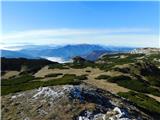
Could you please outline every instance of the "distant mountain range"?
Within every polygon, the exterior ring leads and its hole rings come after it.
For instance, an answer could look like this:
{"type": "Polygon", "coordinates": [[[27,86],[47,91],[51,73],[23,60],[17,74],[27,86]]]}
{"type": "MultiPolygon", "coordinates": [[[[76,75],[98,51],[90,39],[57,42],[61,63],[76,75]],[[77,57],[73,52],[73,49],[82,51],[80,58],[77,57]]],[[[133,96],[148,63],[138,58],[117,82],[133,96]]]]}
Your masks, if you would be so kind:
{"type": "Polygon", "coordinates": [[[31,55],[23,53],[24,52],[17,51],[3,50],[1,50],[1,57],[12,58],[33,58],[31,55]]]}
{"type": "Polygon", "coordinates": [[[85,58],[89,60],[95,60],[100,56],[105,53],[123,52],[127,52],[133,50],[134,48],[127,47],[123,47],[105,46],[96,45],[84,44],[77,44],[79,45],[74,45],[56,46],[35,46],[25,47],[24,45],[24,49],[22,49],[18,51],[5,50],[1,50],[2,54],[1,56],[3,57],[10,58],[42,58],[55,57],[60,58],[64,60],[69,60],[76,56],[80,56],[85,58]]]}

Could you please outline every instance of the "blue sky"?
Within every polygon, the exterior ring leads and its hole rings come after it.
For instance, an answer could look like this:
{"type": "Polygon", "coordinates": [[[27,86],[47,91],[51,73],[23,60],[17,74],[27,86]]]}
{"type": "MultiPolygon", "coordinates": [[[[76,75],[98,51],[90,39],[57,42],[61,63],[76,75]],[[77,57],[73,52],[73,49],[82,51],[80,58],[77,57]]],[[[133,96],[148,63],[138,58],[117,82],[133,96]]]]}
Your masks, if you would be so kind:
{"type": "Polygon", "coordinates": [[[132,46],[145,47],[149,46],[154,47],[158,47],[159,43],[158,39],[159,35],[159,14],[158,12],[159,6],[158,2],[2,2],[2,34],[3,32],[2,41],[1,41],[4,46],[18,44],[26,44],[24,43],[33,44],[67,44],[88,43],[108,45],[125,46],[132,46]]]}

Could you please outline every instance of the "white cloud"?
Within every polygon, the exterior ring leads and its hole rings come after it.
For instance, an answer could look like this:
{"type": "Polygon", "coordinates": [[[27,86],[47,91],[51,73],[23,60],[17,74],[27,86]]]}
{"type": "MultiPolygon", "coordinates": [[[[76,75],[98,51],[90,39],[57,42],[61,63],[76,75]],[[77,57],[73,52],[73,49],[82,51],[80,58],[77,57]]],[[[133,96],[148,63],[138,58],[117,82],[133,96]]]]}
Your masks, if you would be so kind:
{"type": "Polygon", "coordinates": [[[65,63],[70,62],[72,61],[66,61],[60,57],[51,57],[43,56],[41,57],[51,61],[61,63],[65,63]]]}
{"type": "Polygon", "coordinates": [[[106,33],[104,34],[120,33],[132,33],[130,32],[136,33],[140,33],[138,32],[143,33],[149,32],[153,31],[151,29],[137,28],[122,28],[118,29],[97,29],[99,30],[95,29],[57,29],[41,30],[34,30],[18,32],[11,33],[6,35],[4,34],[2,37],[3,40],[19,38],[30,37],[36,37],[40,35],[41,36],[63,36],[74,35],[78,35],[95,34],[102,34],[106,33]]]}
{"type": "Polygon", "coordinates": [[[15,32],[6,34],[3,34],[1,39],[4,44],[2,44],[1,47],[2,49],[5,43],[5,45],[7,46],[15,44],[15,43],[22,44],[26,42],[33,44],[41,44],[39,45],[46,44],[59,44],[57,45],[64,44],[78,44],[85,43],[94,44],[113,45],[129,46],[148,47],[158,47],[158,36],[153,34],[151,29],[141,28],[120,28],[118,29],[58,29],[38,30],[32,30],[19,32],[15,32]]]}

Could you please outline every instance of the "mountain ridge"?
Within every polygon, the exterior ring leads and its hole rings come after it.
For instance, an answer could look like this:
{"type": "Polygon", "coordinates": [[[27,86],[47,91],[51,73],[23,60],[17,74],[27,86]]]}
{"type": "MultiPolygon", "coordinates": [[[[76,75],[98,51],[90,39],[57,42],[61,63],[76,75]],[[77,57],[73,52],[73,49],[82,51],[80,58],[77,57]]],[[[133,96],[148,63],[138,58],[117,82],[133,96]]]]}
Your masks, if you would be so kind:
{"type": "Polygon", "coordinates": [[[76,56],[80,56],[90,60],[96,60],[102,53],[103,50],[103,53],[114,52],[120,52],[129,51],[133,49],[134,48],[125,47],[121,47],[107,46],[87,44],[79,44],[75,45],[71,45],[57,46],[45,46],[47,47],[41,46],[36,46],[24,47],[25,48],[18,51],[1,50],[2,54],[2,57],[13,58],[23,57],[26,58],[39,58],[56,57],[60,57],[60,58],[68,61],[69,60],[76,56]],[[96,54],[94,55],[93,56],[93,51],[96,54]]]}

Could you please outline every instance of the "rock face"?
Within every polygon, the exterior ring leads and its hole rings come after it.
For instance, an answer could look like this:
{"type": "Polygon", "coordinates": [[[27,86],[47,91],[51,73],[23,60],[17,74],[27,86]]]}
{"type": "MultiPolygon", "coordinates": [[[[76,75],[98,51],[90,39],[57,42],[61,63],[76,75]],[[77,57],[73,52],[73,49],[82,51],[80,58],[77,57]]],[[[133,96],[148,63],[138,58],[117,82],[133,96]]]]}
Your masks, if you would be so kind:
{"type": "Polygon", "coordinates": [[[77,64],[84,63],[86,60],[84,58],[77,56],[73,58],[73,63],[79,63],[77,64]]]}
{"type": "Polygon", "coordinates": [[[94,63],[92,61],[88,60],[85,59],[79,56],[77,56],[73,58],[73,64],[77,64],[80,65],[90,63],[94,63]]]}
{"type": "Polygon", "coordinates": [[[124,110],[119,108],[120,107],[116,107],[113,109],[108,111],[104,114],[105,113],[99,113],[87,111],[83,111],[79,117],[78,115],[78,120],[131,120],[131,118],[129,118],[128,113],[128,112],[124,110]]]}
{"type": "Polygon", "coordinates": [[[90,86],[82,85],[72,86],[74,85],[62,85],[64,86],[44,87],[19,93],[12,94],[4,96],[2,96],[2,120],[38,120],[42,119],[47,120],[100,120],[126,120],[153,119],[148,116],[142,112],[130,103],[125,100],[118,97],[108,92],[90,86]]]}
{"type": "Polygon", "coordinates": [[[160,48],[137,48],[139,49],[135,49],[130,52],[133,54],[160,54],[160,48]]]}

